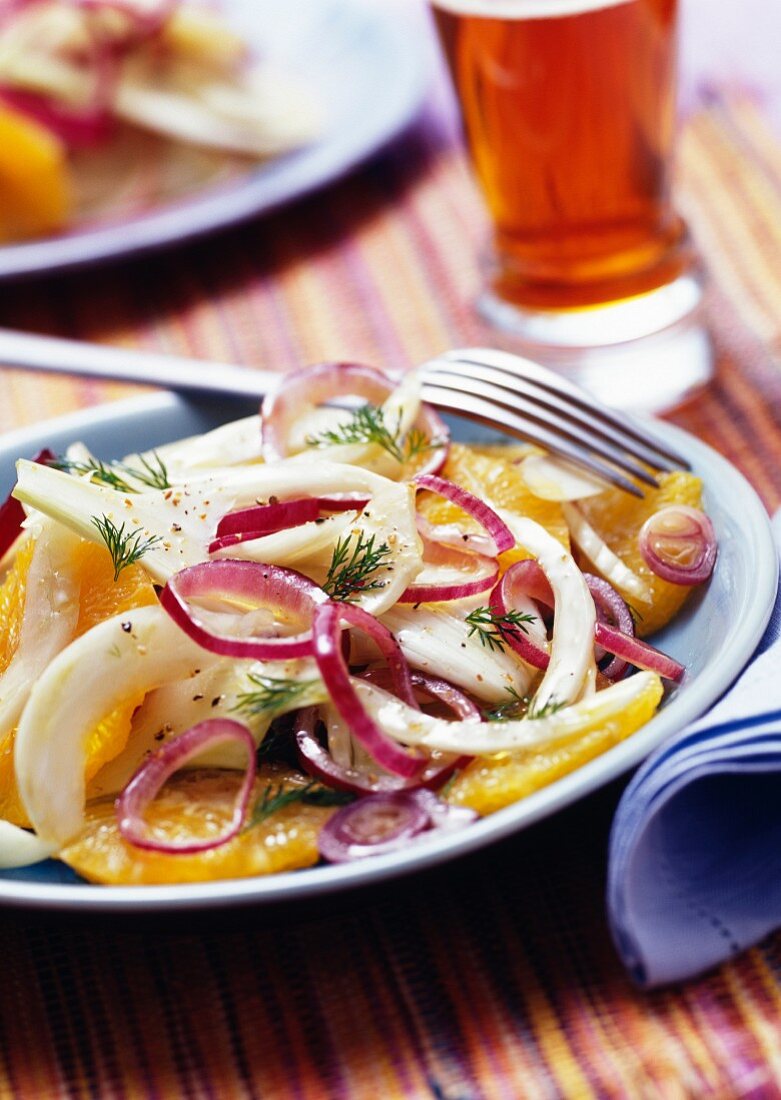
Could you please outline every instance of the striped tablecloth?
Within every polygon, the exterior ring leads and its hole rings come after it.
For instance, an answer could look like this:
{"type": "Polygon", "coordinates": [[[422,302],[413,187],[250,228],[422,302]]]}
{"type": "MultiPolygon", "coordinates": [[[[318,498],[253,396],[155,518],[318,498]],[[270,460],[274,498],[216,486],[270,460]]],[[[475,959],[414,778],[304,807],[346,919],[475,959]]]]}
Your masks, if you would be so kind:
{"type": "MultiPolygon", "coordinates": [[[[775,937],[702,980],[648,995],[634,990],[619,967],[606,932],[603,899],[606,835],[620,787],[613,787],[480,856],[384,889],[296,909],[133,922],[79,921],[12,912],[0,913],[0,1097],[212,1097],[479,1100],[564,1097],[673,1098],[781,1096],[781,938],[775,937]]],[[[333,357],[401,367],[447,347],[484,339],[471,307],[480,280],[477,261],[486,230],[485,216],[451,132],[432,113],[384,156],[349,179],[273,218],[167,255],[101,271],[1,290],[0,324],[280,368],[333,357]]],[[[715,91],[706,107],[690,119],[681,144],[679,195],[712,273],[711,315],[718,346],[718,376],[708,392],[674,419],[730,457],[774,508],[781,497],[781,153],[751,98],[715,91]]],[[[123,386],[38,378],[5,370],[0,377],[0,429],[130,394],[123,386]]]]}

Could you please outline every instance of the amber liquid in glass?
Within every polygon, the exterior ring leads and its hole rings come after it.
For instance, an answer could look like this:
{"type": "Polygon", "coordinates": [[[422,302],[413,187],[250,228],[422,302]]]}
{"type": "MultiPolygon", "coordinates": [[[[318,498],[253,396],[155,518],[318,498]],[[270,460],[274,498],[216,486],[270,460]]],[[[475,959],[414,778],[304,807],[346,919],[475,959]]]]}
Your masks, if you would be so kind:
{"type": "Polygon", "coordinates": [[[670,284],[691,262],[684,226],[670,204],[669,179],[674,123],[677,0],[432,0],[438,28],[458,95],[469,148],[493,218],[496,250],[493,290],[501,299],[528,309],[568,309],[622,300],[670,284]]]}

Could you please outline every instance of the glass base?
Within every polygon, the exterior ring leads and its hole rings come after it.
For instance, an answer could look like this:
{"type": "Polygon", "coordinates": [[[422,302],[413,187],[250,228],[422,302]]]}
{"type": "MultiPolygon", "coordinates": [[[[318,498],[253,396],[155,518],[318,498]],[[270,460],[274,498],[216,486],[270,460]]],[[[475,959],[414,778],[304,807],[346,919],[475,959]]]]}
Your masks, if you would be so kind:
{"type": "Polygon", "coordinates": [[[704,287],[698,273],[687,272],[670,284],[649,293],[625,301],[586,309],[562,311],[523,310],[486,292],[477,304],[480,314],[491,327],[491,341],[498,347],[522,354],[561,372],[605,403],[615,408],[654,413],[666,411],[692,398],[714,375],[714,355],[710,337],[699,313],[704,287]]]}

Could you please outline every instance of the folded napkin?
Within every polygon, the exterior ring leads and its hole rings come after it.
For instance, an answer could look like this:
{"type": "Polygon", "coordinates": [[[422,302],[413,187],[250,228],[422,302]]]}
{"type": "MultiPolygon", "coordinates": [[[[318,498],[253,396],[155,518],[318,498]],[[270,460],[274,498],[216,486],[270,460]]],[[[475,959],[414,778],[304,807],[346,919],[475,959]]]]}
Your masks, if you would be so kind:
{"type": "MultiPolygon", "coordinates": [[[[751,662],[736,683],[708,714],[665,743],[637,772],[622,796],[611,833],[608,881],[608,911],[615,944],[625,964],[639,985],[649,987],[691,977],[729,958],[781,926],[781,599],[778,595],[768,628],[751,662]]],[[[774,519],[775,540],[781,544],[781,512],[774,519]]]]}

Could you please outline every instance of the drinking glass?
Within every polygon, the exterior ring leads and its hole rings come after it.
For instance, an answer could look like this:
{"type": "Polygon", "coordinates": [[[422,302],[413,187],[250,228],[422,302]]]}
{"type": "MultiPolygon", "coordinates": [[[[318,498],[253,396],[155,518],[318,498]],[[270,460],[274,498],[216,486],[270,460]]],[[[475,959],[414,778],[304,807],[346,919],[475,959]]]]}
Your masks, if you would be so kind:
{"type": "MultiPolygon", "coordinates": [[[[441,41],[456,90],[469,151],[493,221],[493,242],[487,288],[478,306],[486,319],[543,359],[547,348],[587,383],[595,360],[591,351],[608,346],[634,352],[655,334],[677,332],[694,317],[702,295],[701,278],[683,220],[671,204],[670,181],[675,119],[677,0],[431,0],[441,41]]],[[[675,376],[664,383],[674,399],[703,383],[711,363],[675,363],[675,376]]],[[[634,386],[653,390],[660,378],[636,377],[634,386]]],[[[613,379],[622,357],[603,358],[613,379]]],[[[634,403],[659,407],[659,394],[634,403]]]]}

